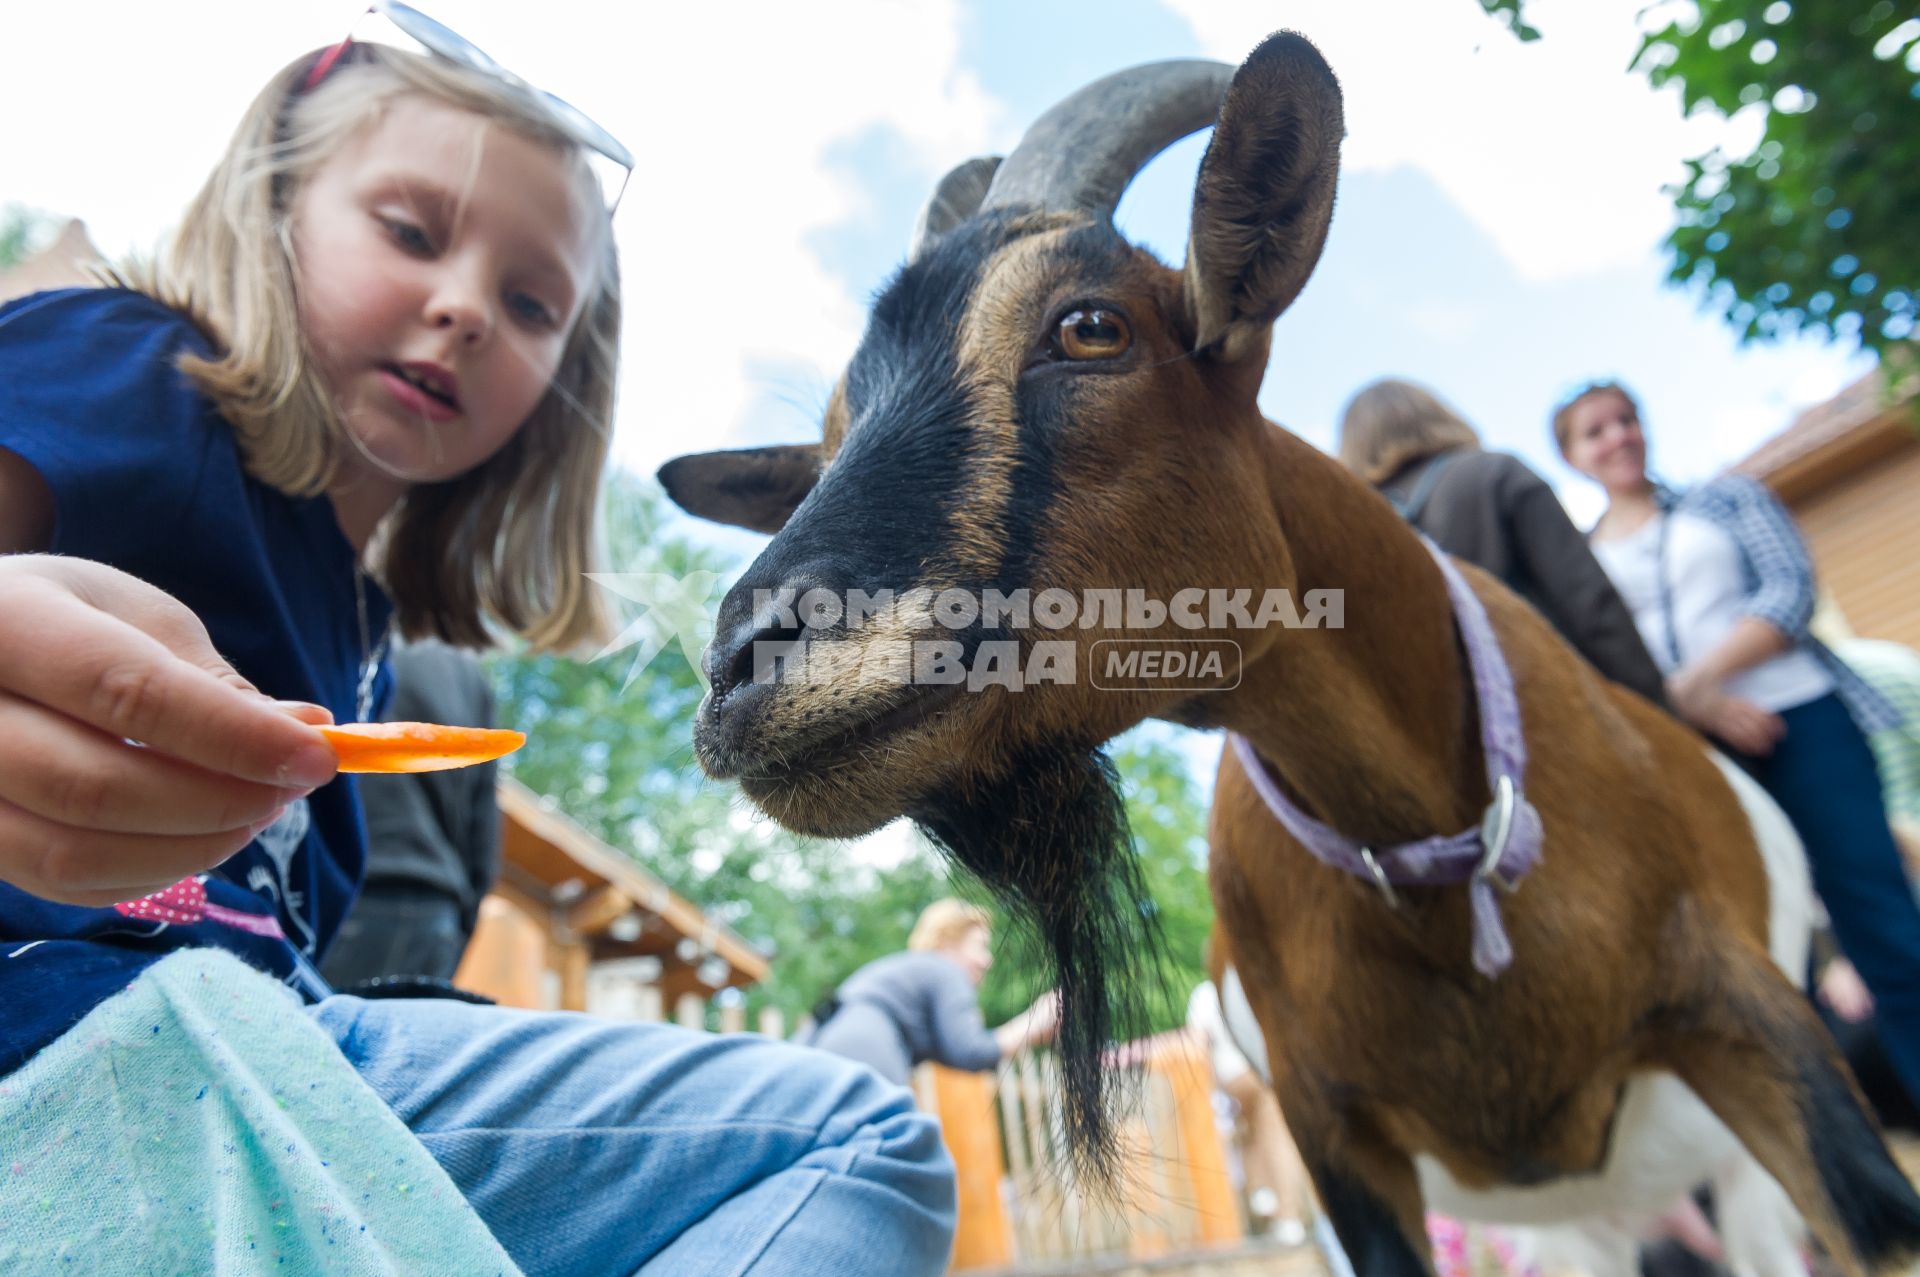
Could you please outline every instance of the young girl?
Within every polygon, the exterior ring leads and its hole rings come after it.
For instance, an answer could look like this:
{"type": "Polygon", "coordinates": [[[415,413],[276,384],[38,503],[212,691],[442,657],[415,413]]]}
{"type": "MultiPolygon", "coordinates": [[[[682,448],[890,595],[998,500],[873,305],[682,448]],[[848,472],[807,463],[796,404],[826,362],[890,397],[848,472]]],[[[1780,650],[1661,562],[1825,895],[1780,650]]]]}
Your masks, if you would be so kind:
{"type": "Polygon", "coordinates": [[[1617,383],[1597,383],[1563,404],[1552,417],[1555,439],[1568,462],[1605,488],[1610,503],[1590,536],[1594,551],[1631,609],[1651,654],[1663,666],[1673,710],[1731,752],[1765,787],[1791,819],[1805,844],[1813,879],[1841,947],[1863,977],[1877,1004],[1889,1053],[1910,1094],[1920,1098],[1920,915],[1888,822],[1867,734],[1899,722],[1899,713],[1807,631],[1815,600],[1811,562],[1790,516],[1766,488],[1751,478],[1727,474],[1680,494],[1656,484],[1648,473],[1646,440],[1636,400],[1617,383]]]}
{"type": "Polygon", "coordinates": [[[364,853],[358,806],[315,722],[373,718],[387,628],[481,646],[497,624],[544,648],[575,645],[602,625],[584,578],[611,415],[619,304],[609,216],[573,121],[516,80],[444,58],[349,42],[292,63],[262,91],[162,260],[117,287],[32,295],[0,310],[0,1083],[172,951],[211,945],[296,989],[349,1063],[438,1160],[517,1263],[530,1272],[934,1273],[944,1266],[954,1210],[951,1171],[933,1123],[913,1113],[906,1093],[831,1057],[775,1043],[451,1003],[334,997],[314,971],[356,890],[364,853]]]}

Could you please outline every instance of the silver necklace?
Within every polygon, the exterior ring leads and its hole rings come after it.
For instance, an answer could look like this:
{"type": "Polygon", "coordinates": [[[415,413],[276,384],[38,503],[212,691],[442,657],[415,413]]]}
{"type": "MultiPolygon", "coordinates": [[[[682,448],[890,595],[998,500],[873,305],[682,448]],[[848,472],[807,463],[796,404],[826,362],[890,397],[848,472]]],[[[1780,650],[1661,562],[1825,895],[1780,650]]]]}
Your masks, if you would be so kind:
{"type": "Polygon", "coordinates": [[[354,580],[359,633],[362,659],[356,699],[356,722],[370,722],[375,678],[391,638],[392,622],[390,617],[383,628],[377,647],[371,642],[365,588],[366,572],[357,562],[354,571],[354,580]]]}

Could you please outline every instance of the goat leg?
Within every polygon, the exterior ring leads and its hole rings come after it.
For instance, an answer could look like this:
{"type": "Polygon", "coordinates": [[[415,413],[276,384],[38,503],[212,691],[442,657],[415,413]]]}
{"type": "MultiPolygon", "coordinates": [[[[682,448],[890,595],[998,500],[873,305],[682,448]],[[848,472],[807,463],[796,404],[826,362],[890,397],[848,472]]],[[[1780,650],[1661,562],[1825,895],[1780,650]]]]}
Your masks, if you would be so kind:
{"type": "Polygon", "coordinates": [[[1282,1108],[1327,1217],[1356,1277],[1433,1277],[1431,1252],[1425,1228],[1423,1198],[1411,1159],[1361,1124],[1343,1122],[1325,1105],[1281,1095],[1282,1108]]]}
{"type": "Polygon", "coordinates": [[[1654,1045],[1662,1063],[1685,1080],[1779,1182],[1804,1217],[1816,1241],[1846,1277],[1891,1271],[1920,1252],[1920,1197],[1893,1159],[1877,1123],[1806,999],[1756,950],[1722,940],[1719,955],[1689,969],[1706,975],[1689,998],[1662,1011],[1654,1045]]]}

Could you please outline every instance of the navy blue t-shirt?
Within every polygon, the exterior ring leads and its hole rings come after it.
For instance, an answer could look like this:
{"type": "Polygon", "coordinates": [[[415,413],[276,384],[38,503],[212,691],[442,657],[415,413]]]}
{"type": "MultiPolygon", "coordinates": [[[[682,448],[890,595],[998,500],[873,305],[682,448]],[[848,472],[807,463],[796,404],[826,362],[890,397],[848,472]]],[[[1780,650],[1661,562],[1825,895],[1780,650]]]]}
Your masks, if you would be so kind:
{"type": "MultiPolygon", "coordinates": [[[[363,652],[354,578],[356,557],[325,497],[291,498],[246,476],[231,428],[176,367],[183,352],[208,353],[208,341],[185,316],[143,295],[122,289],[79,289],[33,295],[0,308],[0,445],[31,463],[50,487],[56,507],[51,551],[110,564],[173,595],[198,615],[220,654],[269,697],[324,704],[341,721],[351,721],[363,652]]],[[[315,970],[358,888],[364,865],[364,828],[352,782],[340,777],[289,808],[281,820],[228,862],[145,901],[101,909],[52,903],[0,881],[0,1075],[16,1068],[168,951],[187,946],[222,947],[315,999],[328,991],[315,970]]],[[[370,581],[365,584],[369,632],[377,637],[391,612],[386,596],[370,581]]]]}

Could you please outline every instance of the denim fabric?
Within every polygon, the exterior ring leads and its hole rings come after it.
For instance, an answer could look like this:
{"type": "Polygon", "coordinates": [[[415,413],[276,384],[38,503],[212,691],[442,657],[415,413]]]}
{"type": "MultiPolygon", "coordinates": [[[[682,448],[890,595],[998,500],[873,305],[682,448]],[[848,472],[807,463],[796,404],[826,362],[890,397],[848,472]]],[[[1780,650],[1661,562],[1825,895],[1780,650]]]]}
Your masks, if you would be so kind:
{"type": "Polygon", "coordinates": [[[1783,711],[1786,733],[1767,757],[1740,756],[1740,760],[1786,812],[1805,845],[1815,889],[1827,909],[1836,939],[1874,997],[1877,1020],[1886,1050],[1911,1097],[1920,1097],[1920,913],[1888,824],[1875,763],[1867,741],[1837,693],[1783,711]]]}
{"type": "Polygon", "coordinates": [[[914,1111],[910,1094],[860,1067],[816,1051],[751,1035],[709,1035],[666,1025],[606,1022],[570,1013],[540,1013],[428,1000],[368,1000],[335,995],[310,1011],[377,1095],[411,1128],[530,1277],[601,1274],[904,1277],[945,1271],[955,1219],[954,1172],[934,1119],[914,1111]]]}

